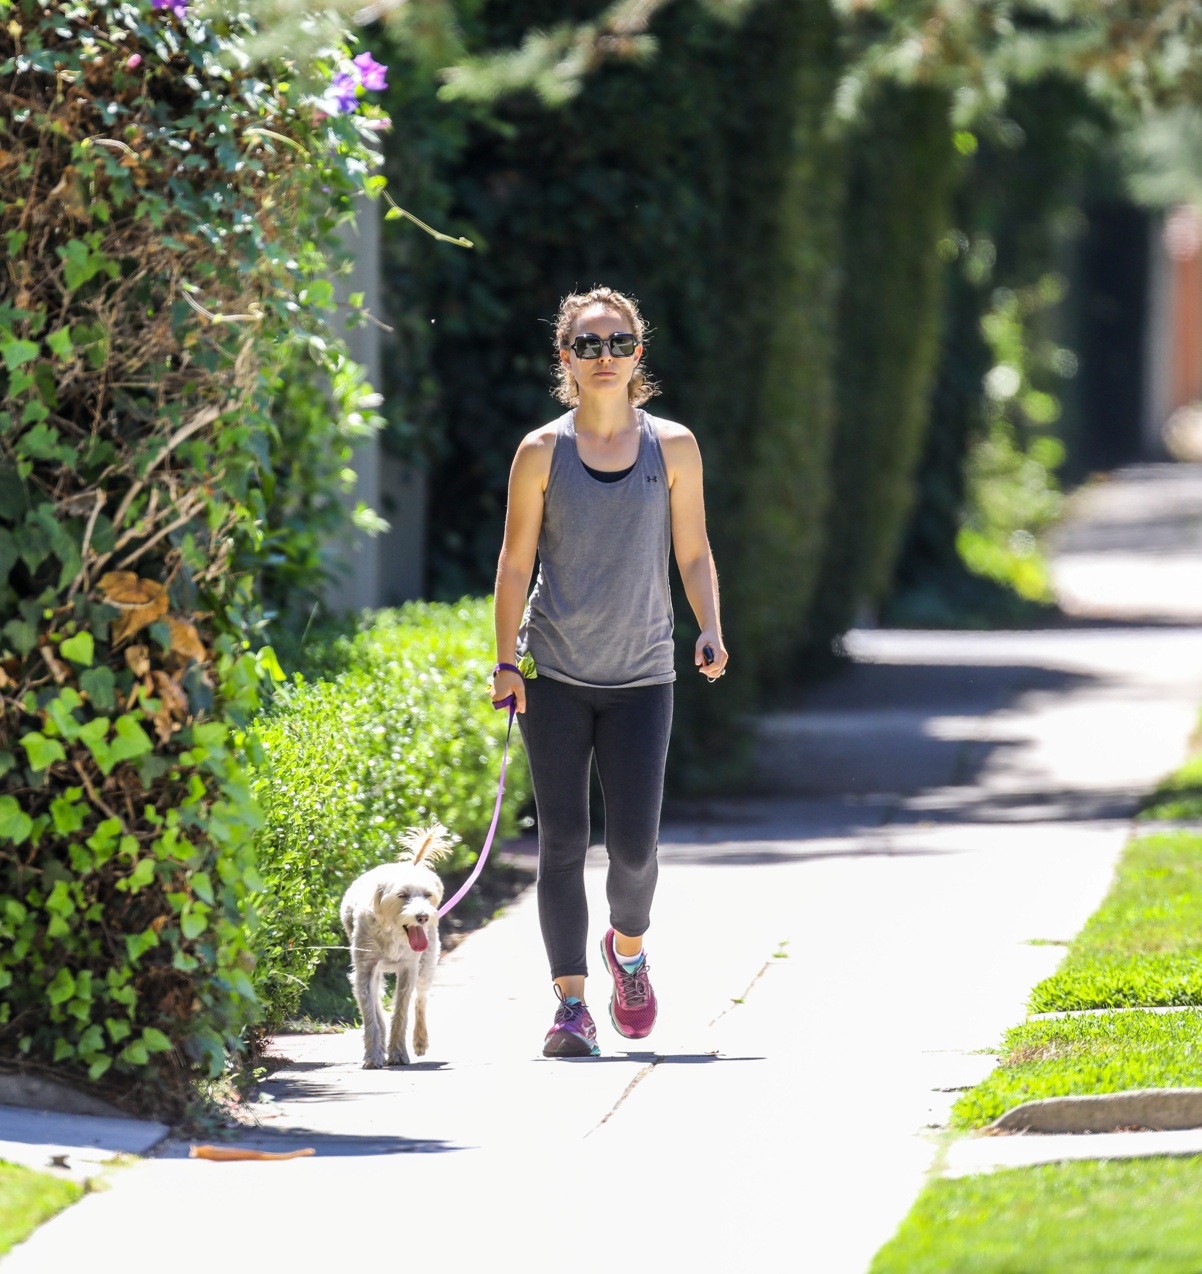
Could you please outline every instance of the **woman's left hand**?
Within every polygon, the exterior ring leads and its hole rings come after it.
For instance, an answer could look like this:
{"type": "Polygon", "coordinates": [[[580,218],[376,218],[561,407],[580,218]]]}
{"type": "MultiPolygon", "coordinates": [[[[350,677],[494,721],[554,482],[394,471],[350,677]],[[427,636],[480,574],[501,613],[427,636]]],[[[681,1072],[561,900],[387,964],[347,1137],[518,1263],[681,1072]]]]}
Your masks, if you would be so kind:
{"type": "Polygon", "coordinates": [[[712,682],[724,675],[729,656],[720,636],[714,632],[704,631],[698,637],[695,647],[695,664],[700,672],[712,682]],[[707,662],[706,653],[707,648],[713,659],[707,662]]]}

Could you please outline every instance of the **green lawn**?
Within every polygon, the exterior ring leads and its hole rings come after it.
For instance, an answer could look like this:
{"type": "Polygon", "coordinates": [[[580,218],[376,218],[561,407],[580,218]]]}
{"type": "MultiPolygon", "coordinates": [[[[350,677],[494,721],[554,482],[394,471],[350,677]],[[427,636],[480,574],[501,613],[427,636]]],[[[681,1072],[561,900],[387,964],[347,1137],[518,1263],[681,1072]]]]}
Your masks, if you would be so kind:
{"type": "Polygon", "coordinates": [[[1184,820],[1202,820],[1202,717],[1197,730],[1195,735],[1193,755],[1176,771],[1159,785],[1140,811],[1138,818],[1147,821],[1159,819],[1184,820]]]}
{"type": "Polygon", "coordinates": [[[1202,1157],[1076,1163],[1017,1169],[957,1179],[931,1181],[921,1195],[895,1237],[878,1252],[869,1274],[1198,1274],[1202,1269],[1202,1157]]]}
{"type": "Polygon", "coordinates": [[[1133,1011],[1027,1023],[1009,1030],[1004,1040],[998,1067],[981,1083],[960,1097],[952,1110],[953,1127],[976,1128],[988,1124],[1009,1109],[1028,1101],[1055,1096],[1106,1093],[1142,1088],[1202,1087],[1202,1011],[1174,1014],[1133,1011]]]}
{"type": "MultiPolygon", "coordinates": [[[[1069,1163],[929,1182],[895,1237],[877,1255],[870,1274],[1202,1274],[1202,1160],[1201,1156],[1069,1163]]],[[[1202,829],[1166,829],[1142,835],[1125,846],[1110,893],[1073,942],[1057,972],[1034,988],[1030,1012],[1202,1005],[1202,829]]],[[[956,1102],[951,1123],[960,1129],[981,1127],[1017,1104],[1050,1096],[1103,1093],[1153,1087],[1202,1087],[1202,1013],[1158,1014],[1133,1010],[1023,1023],[1006,1034],[995,1071],[956,1102]]],[[[1202,818],[1202,758],[1199,754],[1161,785],[1142,818],[1202,818]]]]}
{"type": "Polygon", "coordinates": [[[42,1223],[81,1197],[84,1189],[76,1183],[6,1163],[0,1162],[0,1255],[22,1241],[42,1223]]]}
{"type": "Polygon", "coordinates": [[[1105,1007],[1202,1004],[1202,834],[1186,829],[1145,835],[1132,841],[1124,850],[1112,890],[1076,938],[1059,970],[1034,989],[1030,1004],[1032,1013],[1105,1007]]]}

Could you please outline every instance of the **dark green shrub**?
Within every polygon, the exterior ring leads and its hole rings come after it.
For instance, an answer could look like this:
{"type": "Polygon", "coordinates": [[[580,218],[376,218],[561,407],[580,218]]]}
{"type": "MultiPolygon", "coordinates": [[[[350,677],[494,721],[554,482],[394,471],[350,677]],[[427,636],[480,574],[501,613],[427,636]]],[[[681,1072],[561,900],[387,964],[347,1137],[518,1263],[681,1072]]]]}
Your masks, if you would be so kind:
{"type": "Polygon", "coordinates": [[[299,91],[239,58],[243,28],[117,0],[5,2],[0,37],[0,225],[7,251],[0,345],[0,1062],[101,1084],[122,1101],[171,1108],[194,1069],[219,1072],[257,1008],[245,931],[248,892],[257,888],[250,839],[260,819],[245,777],[240,732],[259,707],[259,689],[274,657],[250,652],[256,624],[255,579],[281,547],[262,531],[273,479],[272,379],[294,347],[335,359],[330,241],[372,165],[361,113],[325,113],[299,91]]]}
{"type": "MultiPolygon", "coordinates": [[[[466,599],[456,604],[414,604],[369,616],[355,633],[321,640],[303,656],[307,667],[327,670],[325,678],[290,682],[280,689],[271,708],[254,726],[265,757],[252,784],[267,820],[256,841],[257,864],[266,889],[255,898],[261,921],[253,943],[258,960],[256,979],[269,1026],[293,1014],[304,987],[326,948],[346,943],[336,910],[346,886],[363,870],[396,857],[398,835],[407,828],[437,818],[463,841],[441,872],[454,877],[476,860],[493,814],[508,714],[493,709],[486,691],[494,659],[490,601],[466,599]]],[[[531,788],[516,723],[498,837],[512,835],[531,788]]]]}
{"type": "MultiPolygon", "coordinates": [[[[551,113],[530,94],[506,99],[485,113],[452,102],[458,123],[437,125],[410,79],[398,79],[393,98],[418,125],[389,139],[389,169],[404,197],[437,210],[441,225],[476,242],[475,256],[449,254],[415,261],[403,242],[389,252],[395,287],[419,298],[420,331],[403,326],[403,349],[427,356],[433,375],[423,379],[405,358],[392,388],[401,397],[395,415],[424,421],[431,472],[431,592],[443,597],[489,586],[502,536],[508,468],[521,435],[559,410],[547,394],[552,353],[546,322],[567,292],[601,281],[636,293],[652,326],[647,363],[665,390],[650,408],[693,428],[705,456],[711,533],[729,603],[726,610],[736,657],[726,689],[745,677],[738,693],[705,696],[692,690],[691,649],[684,664],[679,739],[693,743],[724,723],[722,705],[746,704],[760,672],[779,669],[783,650],[796,650],[817,564],[833,403],[832,360],[838,263],[839,147],[821,129],[840,67],[834,21],[825,0],[766,0],[735,26],[696,5],[674,4],[655,19],[659,50],[649,65],[605,65],[589,77],[579,98],[551,113]]],[[[477,13],[467,30],[477,47],[516,43],[523,32],[578,12],[544,0],[523,0],[477,13]]]]}
{"type": "Polygon", "coordinates": [[[948,96],[941,90],[886,85],[849,138],[849,184],[841,221],[843,284],[840,297],[837,356],[837,425],[830,470],[830,497],[821,571],[810,619],[812,640],[818,654],[854,623],[859,607],[878,604],[887,590],[915,495],[915,477],[930,416],[930,393],[938,363],[945,266],[938,253],[939,240],[949,232],[954,181],[962,167],[952,143],[948,96]]]}
{"type": "Polygon", "coordinates": [[[844,153],[824,128],[841,67],[835,18],[824,0],[785,7],[777,16],[775,36],[792,55],[791,81],[779,104],[790,125],[781,155],[782,185],[767,245],[771,277],[758,300],[767,324],[764,345],[755,362],[759,382],[730,466],[738,490],[731,533],[737,537],[729,579],[730,623],[753,693],[795,679],[808,634],[809,615],[824,543],[826,512],[830,498],[829,467],[836,423],[834,381],[839,270],[838,214],[844,187],[844,153]]]}

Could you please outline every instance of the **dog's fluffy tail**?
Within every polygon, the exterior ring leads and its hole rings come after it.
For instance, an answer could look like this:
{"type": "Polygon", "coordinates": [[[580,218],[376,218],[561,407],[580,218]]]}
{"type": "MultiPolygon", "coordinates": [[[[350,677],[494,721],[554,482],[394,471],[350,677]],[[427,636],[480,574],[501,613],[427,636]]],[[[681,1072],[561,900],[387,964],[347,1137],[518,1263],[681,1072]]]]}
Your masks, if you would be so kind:
{"type": "Polygon", "coordinates": [[[436,862],[452,852],[454,845],[447,829],[436,820],[427,827],[409,829],[400,839],[402,851],[397,860],[416,864],[436,862]]]}

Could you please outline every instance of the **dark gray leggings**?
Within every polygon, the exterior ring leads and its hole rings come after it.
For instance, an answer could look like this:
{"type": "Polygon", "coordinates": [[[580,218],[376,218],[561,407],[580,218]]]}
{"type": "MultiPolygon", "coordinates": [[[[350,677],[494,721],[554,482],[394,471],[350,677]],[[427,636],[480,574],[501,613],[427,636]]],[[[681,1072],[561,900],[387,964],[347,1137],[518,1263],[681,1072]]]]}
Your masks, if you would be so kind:
{"type": "Polygon", "coordinates": [[[647,931],[658,872],[657,851],[666,759],[673,712],[672,683],[626,688],[580,687],[542,675],[526,683],[527,711],[518,718],[531,769],[538,818],[539,868],[537,887],[540,921],[553,978],[587,974],[586,956],[588,916],[583,871],[590,832],[589,799],[591,759],[595,756],[604,799],[606,845],[609,857],[607,889],[611,925],[620,932],[635,937],[647,931]]]}

